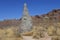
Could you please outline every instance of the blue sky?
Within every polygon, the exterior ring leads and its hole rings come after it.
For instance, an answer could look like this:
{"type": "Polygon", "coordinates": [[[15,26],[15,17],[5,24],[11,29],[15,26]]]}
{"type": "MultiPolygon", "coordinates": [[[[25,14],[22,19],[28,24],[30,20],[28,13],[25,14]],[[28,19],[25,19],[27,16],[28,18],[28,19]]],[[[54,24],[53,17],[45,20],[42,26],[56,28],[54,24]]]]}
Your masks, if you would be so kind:
{"type": "Polygon", "coordinates": [[[21,18],[23,12],[23,8],[25,1],[27,4],[27,5],[29,12],[31,16],[38,15],[40,15],[45,14],[54,9],[59,9],[60,7],[60,0],[0,0],[0,20],[9,19],[16,19],[14,18],[18,19],[21,18]]]}

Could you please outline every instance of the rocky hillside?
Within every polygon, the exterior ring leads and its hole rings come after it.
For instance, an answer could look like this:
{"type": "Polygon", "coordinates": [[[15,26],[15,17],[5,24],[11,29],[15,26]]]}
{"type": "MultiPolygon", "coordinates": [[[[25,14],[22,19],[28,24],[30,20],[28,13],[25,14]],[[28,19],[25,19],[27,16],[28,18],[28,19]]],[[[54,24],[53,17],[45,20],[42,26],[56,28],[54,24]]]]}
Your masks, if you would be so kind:
{"type": "Polygon", "coordinates": [[[48,25],[46,24],[52,25],[57,22],[60,22],[60,9],[56,9],[58,10],[53,10],[49,12],[46,14],[41,15],[37,15],[33,17],[32,16],[33,24],[36,26],[40,25],[39,24],[43,25],[44,24],[48,25]]]}
{"type": "MultiPolygon", "coordinates": [[[[49,23],[50,25],[55,22],[60,22],[60,9],[56,9],[58,10],[53,10],[49,12],[46,14],[40,15],[32,16],[32,22],[34,26],[36,26],[40,24],[42,24],[46,23],[44,24],[49,23]]],[[[0,21],[0,28],[8,27],[15,26],[13,27],[18,26],[19,26],[21,22],[21,19],[11,19],[13,20],[8,20],[0,21]]]]}

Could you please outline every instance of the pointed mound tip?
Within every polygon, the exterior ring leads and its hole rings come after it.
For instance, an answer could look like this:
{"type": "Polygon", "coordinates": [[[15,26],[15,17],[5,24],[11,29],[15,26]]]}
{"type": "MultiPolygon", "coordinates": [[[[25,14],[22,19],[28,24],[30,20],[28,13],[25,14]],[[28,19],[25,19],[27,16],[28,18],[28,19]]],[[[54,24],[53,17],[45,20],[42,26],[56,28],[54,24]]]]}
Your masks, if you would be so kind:
{"type": "Polygon", "coordinates": [[[28,4],[24,3],[24,7],[25,6],[28,4]]]}

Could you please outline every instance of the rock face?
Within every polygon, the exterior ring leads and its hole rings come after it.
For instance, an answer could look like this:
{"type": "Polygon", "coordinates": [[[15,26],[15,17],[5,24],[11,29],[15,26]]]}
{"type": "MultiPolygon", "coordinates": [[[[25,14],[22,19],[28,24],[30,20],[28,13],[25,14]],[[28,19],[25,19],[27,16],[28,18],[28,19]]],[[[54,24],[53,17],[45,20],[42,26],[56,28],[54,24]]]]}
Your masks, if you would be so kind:
{"type": "Polygon", "coordinates": [[[22,18],[20,28],[22,33],[23,32],[27,32],[31,31],[32,27],[32,20],[30,15],[29,15],[26,3],[24,5],[24,9],[22,18]]]}

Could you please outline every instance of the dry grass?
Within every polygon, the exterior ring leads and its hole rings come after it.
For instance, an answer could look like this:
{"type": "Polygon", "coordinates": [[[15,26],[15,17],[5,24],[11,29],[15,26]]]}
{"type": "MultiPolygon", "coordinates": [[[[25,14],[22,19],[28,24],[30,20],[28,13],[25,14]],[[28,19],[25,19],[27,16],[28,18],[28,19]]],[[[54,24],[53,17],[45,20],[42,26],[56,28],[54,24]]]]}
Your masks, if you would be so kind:
{"type": "Polygon", "coordinates": [[[20,33],[18,35],[17,32],[18,31],[14,30],[14,27],[11,28],[5,29],[0,29],[0,40],[22,40],[22,37],[20,33]]]}
{"type": "Polygon", "coordinates": [[[56,33],[59,37],[60,35],[60,28],[57,28],[56,33]]]}
{"type": "Polygon", "coordinates": [[[6,37],[8,38],[1,38],[0,40],[23,40],[20,38],[12,38],[6,37]]]}
{"type": "Polygon", "coordinates": [[[58,26],[56,31],[56,27],[55,27],[51,25],[49,26],[48,27],[45,31],[44,30],[44,28],[40,26],[34,27],[33,32],[33,38],[38,38],[36,39],[42,38],[46,37],[45,36],[44,32],[47,31],[45,32],[49,35],[47,36],[53,36],[52,39],[53,40],[53,39],[57,39],[58,38],[60,40],[60,28],[58,28],[58,26]],[[57,37],[56,38],[56,36],[57,36],[57,37]]]}
{"type": "MultiPolygon", "coordinates": [[[[0,40],[22,40],[23,38],[19,32],[18,33],[17,28],[13,27],[5,29],[0,29],[0,40]]],[[[34,26],[34,29],[33,27],[32,31],[25,33],[22,34],[25,36],[33,36],[33,38],[35,38],[39,39],[40,38],[44,38],[45,37],[44,32],[44,28],[40,26],[34,26]]],[[[46,31],[49,36],[52,36],[52,40],[60,40],[60,28],[58,26],[56,31],[56,28],[54,26],[50,25],[50,27],[49,25],[46,31]]]]}
{"type": "Polygon", "coordinates": [[[34,27],[33,32],[33,38],[38,38],[36,39],[43,38],[44,38],[44,28],[39,26],[38,27],[34,27]]]}
{"type": "Polygon", "coordinates": [[[55,35],[56,28],[53,26],[49,26],[47,30],[48,35],[51,36],[55,35]]]}
{"type": "Polygon", "coordinates": [[[51,40],[60,40],[60,36],[55,35],[54,37],[53,35],[51,40]]]}

